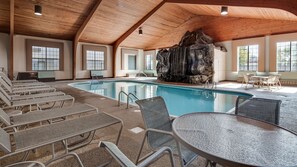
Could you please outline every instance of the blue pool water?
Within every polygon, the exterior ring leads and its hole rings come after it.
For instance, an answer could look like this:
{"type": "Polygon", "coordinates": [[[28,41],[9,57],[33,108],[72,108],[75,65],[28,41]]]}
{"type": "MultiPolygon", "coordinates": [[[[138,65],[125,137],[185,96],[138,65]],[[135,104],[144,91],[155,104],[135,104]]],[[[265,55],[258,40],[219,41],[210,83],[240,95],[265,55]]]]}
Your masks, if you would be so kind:
{"type": "MultiPolygon", "coordinates": [[[[214,90],[208,90],[196,88],[191,88],[179,86],[175,86],[169,85],[148,83],[131,81],[105,81],[95,82],[87,81],[89,82],[74,83],[70,85],[76,88],[97,94],[108,97],[114,99],[118,100],[118,94],[120,91],[124,91],[127,93],[133,93],[140,99],[148,98],[156,96],[162,96],[166,103],[168,109],[171,115],[178,116],[188,113],[195,112],[227,112],[234,108],[237,96],[252,96],[248,94],[235,92],[214,90]]],[[[126,102],[126,98],[123,94],[120,99],[124,102],[126,102]]]]}

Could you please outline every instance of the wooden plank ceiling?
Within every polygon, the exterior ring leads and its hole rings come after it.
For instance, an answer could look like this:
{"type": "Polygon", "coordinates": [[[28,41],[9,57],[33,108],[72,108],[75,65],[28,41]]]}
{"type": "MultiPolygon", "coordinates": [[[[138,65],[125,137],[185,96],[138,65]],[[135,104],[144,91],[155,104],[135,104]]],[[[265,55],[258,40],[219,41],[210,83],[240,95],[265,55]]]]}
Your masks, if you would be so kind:
{"type": "MultiPolygon", "coordinates": [[[[229,6],[229,13],[227,17],[220,16],[220,6],[216,5],[187,4],[179,3],[165,3],[161,8],[141,25],[144,35],[139,37],[137,30],[121,43],[121,46],[137,48],[152,49],[166,47],[176,44],[186,31],[201,28],[216,41],[220,41],[282,33],[293,32],[297,32],[297,16],[284,10],[279,9],[265,8],[245,7],[229,6]]],[[[73,40],[76,33],[87,17],[97,0],[15,0],[15,34],[19,34],[61,39],[73,40]],[[43,16],[38,16],[34,15],[34,4],[39,3],[42,7],[43,16]]],[[[112,44],[122,35],[141,19],[163,0],[103,0],[95,13],[95,17],[90,21],[79,41],[103,44],[112,44]]],[[[1,0],[0,11],[0,32],[9,32],[9,0],[1,0]]]]}
{"type": "Polygon", "coordinates": [[[10,1],[8,0],[1,0],[0,11],[0,32],[3,32],[8,33],[9,31],[9,20],[10,14],[9,16],[10,9],[9,4],[10,6],[10,1]]]}

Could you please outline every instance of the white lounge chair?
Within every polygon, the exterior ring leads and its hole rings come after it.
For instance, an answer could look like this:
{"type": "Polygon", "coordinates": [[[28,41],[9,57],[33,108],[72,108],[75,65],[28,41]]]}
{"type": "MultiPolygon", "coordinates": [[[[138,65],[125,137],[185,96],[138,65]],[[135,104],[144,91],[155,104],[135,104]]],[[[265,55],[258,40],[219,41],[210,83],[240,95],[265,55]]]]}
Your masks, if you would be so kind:
{"type": "Polygon", "coordinates": [[[10,85],[13,86],[15,84],[28,84],[38,82],[37,80],[21,80],[13,81],[9,79],[6,75],[5,73],[4,75],[4,73],[0,71],[0,76],[3,77],[3,78],[5,81],[6,82],[10,85]]]}
{"type": "Polygon", "coordinates": [[[20,94],[12,95],[4,90],[1,86],[0,88],[0,93],[7,97],[8,99],[13,101],[22,100],[32,99],[45,97],[58,96],[65,95],[65,93],[60,91],[54,92],[49,92],[34,94],[22,95],[20,94]]]}
{"type": "Polygon", "coordinates": [[[110,115],[105,113],[99,113],[68,120],[62,121],[57,123],[41,126],[34,128],[19,131],[9,134],[1,128],[0,131],[0,150],[7,153],[1,157],[0,156],[0,160],[13,155],[21,153],[25,153],[24,160],[26,160],[28,156],[30,150],[35,149],[47,145],[52,145],[52,155],[54,159],[55,153],[54,143],[63,141],[67,155],[68,151],[82,147],[90,143],[94,136],[94,134],[88,138],[91,139],[79,144],[72,147],[69,147],[67,140],[74,137],[79,136],[82,134],[93,132],[100,129],[113,125],[117,124],[121,124],[117,137],[116,142],[117,144],[122,130],[123,125],[121,120],[110,115]],[[11,143],[11,138],[14,142],[14,144],[11,143]]]}
{"type": "Polygon", "coordinates": [[[94,112],[98,113],[98,109],[90,105],[86,104],[73,104],[75,105],[69,107],[59,108],[50,109],[39,111],[30,112],[23,114],[14,116],[10,116],[7,114],[0,107],[0,120],[4,125],[3,129],[9,129],[14,128],[16,131],[18,127],[26,125],[29,125],[33,123],[38,123],[38,122],[42,123],[43,121],[47,121],[51,123],[56,119],[60,118],[65,117],[82,114],[83,113],[94,112]]]}
{"type": "Polygon", "coordinates": [[[0,86],[4,87],[9,93],[18,94],[23,94],[37,92],[41,92],[48,91],[50,92],[55,91],[55,88],[53,88],[49,86],[44,84],[42,85],[36,85],[20,87],[13,87],[9,85],[5,82],[1,76],[0,77],[0,86]]]}
{"type": "Polygon", "coordinates": [[[68,95],[52,96],[35,98],[23,100],[10,100],[7,96],[0,92],[0,98],[4,103],[2,106],[2,108],[6,109],[11,108],[19,109],[24,107],[29,106],[29,111],[32,111],[32,106],[34,106],[38,107],[36,108],[41,110],[42,109],[40,105],[42,104],[49,103],[53,103],[53,104],[52,108],[56,103],[56,102],[60,102],[60,107],[62,107],[63,106],[65,101],[72,101],[71,105],[73,105],[74,101],[74,97],[68,95]]]}

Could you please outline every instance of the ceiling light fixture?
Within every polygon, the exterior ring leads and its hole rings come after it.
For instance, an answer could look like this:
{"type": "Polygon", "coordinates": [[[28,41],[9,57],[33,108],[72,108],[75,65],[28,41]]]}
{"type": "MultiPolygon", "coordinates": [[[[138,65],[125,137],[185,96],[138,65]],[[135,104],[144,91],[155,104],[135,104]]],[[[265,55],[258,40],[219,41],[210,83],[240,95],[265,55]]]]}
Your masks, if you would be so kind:
{"type": "Polygon", "coordinates": [[[42,7],[39,5],[35,5],[34,10],[34,14],[39,16],[42,15],[42,7]]]}
{"type": "Polygon", "coordinates": [[[139,27],[139,31],[138,31],[140,36],[144,35],[143,34],[143,32],[142,27],[139,27]]]}
{"type": "Polygon", "coordinates": [[[221,9],[221,15],[225,16],[226,15],[228,14],[228,7],[226,6],[222,6],[221,9]]]}

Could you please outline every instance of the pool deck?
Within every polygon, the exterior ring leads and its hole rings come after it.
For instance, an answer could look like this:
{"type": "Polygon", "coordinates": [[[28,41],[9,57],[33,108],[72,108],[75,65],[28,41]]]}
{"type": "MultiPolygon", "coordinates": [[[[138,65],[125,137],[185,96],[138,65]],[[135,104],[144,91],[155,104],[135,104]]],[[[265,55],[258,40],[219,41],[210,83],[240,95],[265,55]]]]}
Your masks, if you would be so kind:
{"type": "MultiPolygon", "coordinates": [[[[124,124],[124,128],[119,143],[119,147],[127,157],[134,161],[135,161],[139,147],[145,133],[141,132],[136,134],[129,130],[136,127],[144,128],[144,127],[141,115],[137,106],[130,106],[128,110],[125,105],[117,106],[117,101],[70,87],[68,84],[75,82],[83,82],[86,80],[78,80],[76,81],[61,81],[49,83],[51,85],[62,91],[75,97],[76,102],[84,103],[88,103],[97,107],[98,107],[99,111],[106,112],[123,120],[124,124]]],[[[297,87],[289,87],[283,86],[281,89],[272,91],[263,89],[253,88],[250,85],[248,89],[241,87],[241,84],[233,82],[222,82],[217,85],[217,89],[237,91],[250,93],[258,97],[277,99],[282,100],[280,119],[280,126],[282,126],[293,131],[297,132],[297,87]]],[[[116,138],[116,133],[119,126],[115,125],[96,132],[96,138],[86,147],[77,150],[74,152],[78,153],[83,163],[86,167],[90,166],[92,167],[106,161],[108,156],[101,148],[100,150],[97,146],[100,140],[105,140],[114,142],[116,138]]],[[[166,156],[150,166],[169,166],[169,158],[166,156]]],[[[58,162],[51,166],[77,166],[73,160],[69,159],[70,160],[58,162]]],[[[29,156],[29,160],[38,160],[43,161],[49,158],[49,156],[41,158],[43,154],[38,152],[29,156]]],[[[205,166],[206,162],[204,158],[200,157],[188,166],[205,166]]],[[[195,86],[187,84],[177,84],[180,85],[195,87],[202,87],[200,86],[195,86]]],[[[179,166],[179,162],[177,156],[175,158],[177,166],[179,166]]],[[[146,144],[144,152],[148,153],[148,147],[146,144]]],[[[49,148],[42,148],[41,153],[45,149],[50,150],[50,146],[49,148]]],[[[114,162],[109,166],[117,166],[114,162]]],[[[155,82],[153,79],[149,81],[155,82]]],[[[47,151],[48,156],[50,151],[47,151]]]]}

